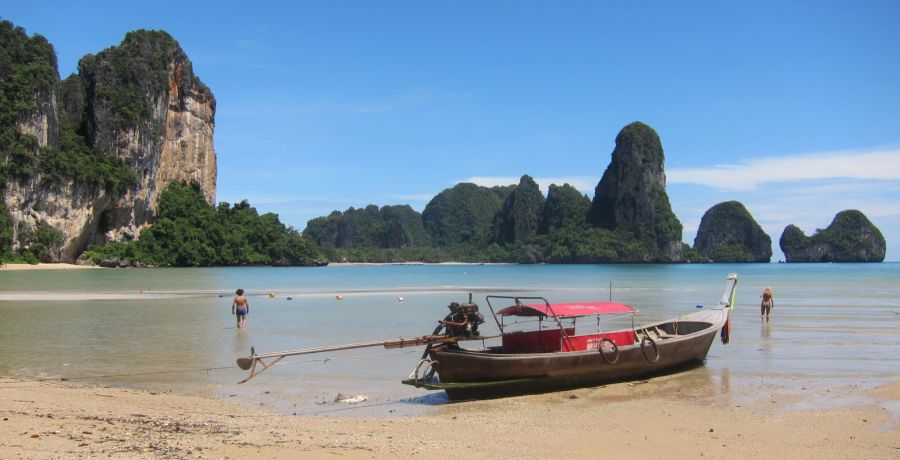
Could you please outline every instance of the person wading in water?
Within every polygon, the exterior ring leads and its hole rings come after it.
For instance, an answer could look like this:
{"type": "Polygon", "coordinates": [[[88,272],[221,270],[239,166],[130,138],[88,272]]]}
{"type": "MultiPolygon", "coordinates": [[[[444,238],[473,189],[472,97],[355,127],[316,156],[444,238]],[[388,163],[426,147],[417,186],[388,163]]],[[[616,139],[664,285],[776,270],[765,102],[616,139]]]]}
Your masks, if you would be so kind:
{"type": "Polygon", "coordinates": [[[761,305],[761,321],[768,322],[769,320],[771,310],[774,306],[773,293],[772,287],[768,286],[764,290],[760,297],[762,298],[761,305]]]}
{"type": "Polygon", "coordinates": [[[244,289],[237,289],[232,305],[232,314],[236,315],[237,327],[238,329],[242,329],[246,328],[247,322],[247,316],[249,313],[249,304],[248,300],[244,295],[244,289]]]}

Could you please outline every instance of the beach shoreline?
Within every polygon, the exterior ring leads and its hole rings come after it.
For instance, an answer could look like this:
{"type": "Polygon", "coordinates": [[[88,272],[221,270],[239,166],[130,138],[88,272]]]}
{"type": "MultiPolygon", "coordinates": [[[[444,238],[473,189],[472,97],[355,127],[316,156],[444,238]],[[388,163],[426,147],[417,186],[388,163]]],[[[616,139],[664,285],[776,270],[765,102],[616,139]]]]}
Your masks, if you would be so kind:
{"type": "MultiPolygon", "coordinates": [[[[453,262],[350,262],[331,262],[326,266],[331,267],[375,266],[426,266],[424,265],[437,266],[496,265],[510,265],[510,263],[453,262]]],[[[4,270],[15,271],[40,270],[66,270],[89,269],[96,269],[107,268],[96,265],[85,265],[66,263],[44,263],[32,264],[22,263],[10,264],[8,263],[1,266],[0,271],[4,270]]]]}
{"type": "MultiPolygon", "coordinates": [[[[595,458],[601,450],[605,457],[650,456],[669,458],[779,458],[789,451],[792,458],[836,459],[863,456],[870,459],[895,458],[900,446],[896,407],[900,398],[900,380],[864,391],[867,402],[827,409],[786,410],[788,402],[762,388],[755,403],[742,402],[720,393],[704,394],[687,385],[673,385],[679,380],[663,378],[537,395],[443,405],[434,415],[357,418],[351,416],[304,415],[296,416],[278,414],[261,405],[251,407],[208,397],[50,381],[0,380],[0,450],[11,458],[81,457],[120,458],[144,457],[159,458],[407,458],[423,455],[439,458],[459,458],[475,456],[540,458],[545,457],[595,458]]],[[[852,386],[844,396],[854,398],[852,386]]]]}
{"type": "Polygon", "coordinates": [[[84,265],[65,263],[47,263],[29,264],[25,263],[19,264],[11,264],[7,263],[2,265],[1,271],[7,270],[12,271],[43,270],[67,270],[90,269],[100,269],[101,267],[94,265],[84,265]]]}

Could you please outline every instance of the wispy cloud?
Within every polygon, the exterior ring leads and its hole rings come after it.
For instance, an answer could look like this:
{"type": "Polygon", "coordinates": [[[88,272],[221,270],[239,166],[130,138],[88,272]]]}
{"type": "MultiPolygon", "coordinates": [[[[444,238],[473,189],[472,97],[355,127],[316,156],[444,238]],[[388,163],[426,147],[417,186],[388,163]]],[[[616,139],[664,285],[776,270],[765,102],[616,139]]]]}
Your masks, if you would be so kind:
{"type": "Polygon", "coordinates": [[[725,164],[702,168],[678,168],[667,170],[667,183],[672,184],[696,184],[723,190],[754,190],[767,183],[827,179],[900,180],[900,148],[886,148],[868,151],[856,152],[831,152],[771,157],[731,164],[725,164]]]}
{"type": "MultiPolygon", "coordinates": [[[[599,179],[594,177],[568,176],[566,177],[534,177],[535,182],[538,184],[542,192],[546,193],[551,184],[561,185],[568,184],[574,187],[583,193],[591,196],[599,179]]],[[[472,183],[486,187],[514,185],[519,183],[520,177],[508,176],[473,176],[457,181],[457,183],[472,183]]]]}

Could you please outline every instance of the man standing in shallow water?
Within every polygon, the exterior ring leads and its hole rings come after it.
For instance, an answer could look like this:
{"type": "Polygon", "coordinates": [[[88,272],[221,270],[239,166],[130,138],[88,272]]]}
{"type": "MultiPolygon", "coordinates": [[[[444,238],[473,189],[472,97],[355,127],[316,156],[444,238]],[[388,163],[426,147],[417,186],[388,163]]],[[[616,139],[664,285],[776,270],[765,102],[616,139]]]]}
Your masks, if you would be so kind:
{"type": "Polygon", "coordinates": [[[247,316],[249,313],[249,304],[248,300],[244,295],[244,289],[237,289],[232,305],[232,314],[236,315],[237,327],[238,329],[242,329],[246,328],[247,320],[247,316]]]}

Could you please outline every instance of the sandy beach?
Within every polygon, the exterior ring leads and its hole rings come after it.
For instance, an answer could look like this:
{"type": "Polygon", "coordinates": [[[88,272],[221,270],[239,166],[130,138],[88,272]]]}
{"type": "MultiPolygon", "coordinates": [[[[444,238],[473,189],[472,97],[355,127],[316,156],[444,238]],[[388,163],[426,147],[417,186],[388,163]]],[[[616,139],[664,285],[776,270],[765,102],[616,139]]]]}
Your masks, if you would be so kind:
{"type": "Polygon", "coordinates": [[[40,263],[36,264],[3,264],[1,270],[19,271],[20,270],[62,270],[85,269],[97,269],[102,267],[90,265],[83,265],[64,263],[40,263]]]}
{"type": "MultiPolygon", "coordinates": [[[[847,458],[892,459],[900,453],[900,432],[896,415],[900,398],[900,381],[865,390],[853,385],[818,396],[832,400],[856,402],[836,407],[802,410],[790,409],[798,397],[776,386],[709,392],[709,387],[670,377],[539,395],[442,405],[437,413],[423,416],[373,418],[354,418],[352,413],[334,417],[328,411],[342,412],[350,407],[337,401],[320,415],[291,416],[272,413],[263,406],[253,408],[210,398],[129,389],[74,385],[69,382],[39,382],[0,380],[0,449],[3,458],[405,458],[424,455],[434,458],[615,458],[777,458],[842,459],[847,458]]],[[[801,397],[816,399],[817,395],[806,394],[801,397]]]]}

